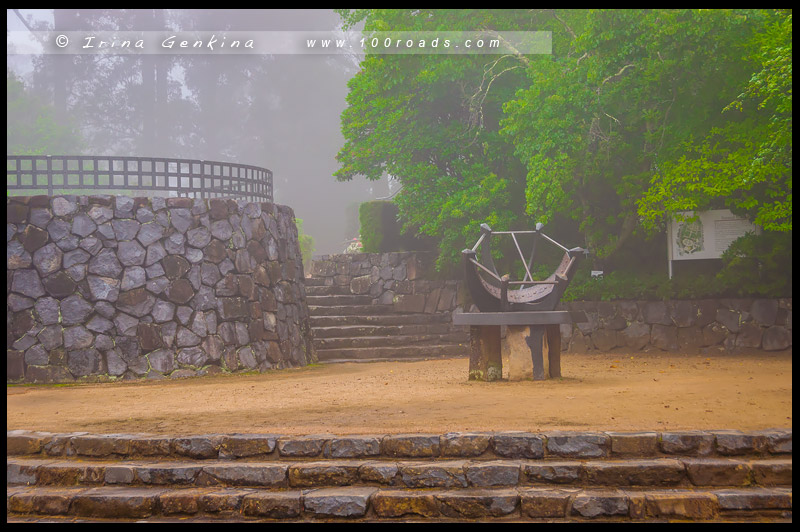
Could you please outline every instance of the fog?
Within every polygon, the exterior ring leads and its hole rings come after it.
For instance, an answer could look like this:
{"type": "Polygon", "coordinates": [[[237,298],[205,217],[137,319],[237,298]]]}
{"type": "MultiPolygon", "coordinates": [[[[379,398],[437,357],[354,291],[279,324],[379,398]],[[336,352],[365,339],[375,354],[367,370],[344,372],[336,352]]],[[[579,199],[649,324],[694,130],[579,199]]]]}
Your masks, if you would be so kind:
{"type": "MultiPolygon", "coordinates": [[[[358,58],[342,55],[228,55],[209,53],[201,55],[149,54],[106,55],[8,55],[8,69],[25,84],[25,89],[53,107],[60,117],[76,124],[84,143],[78,154],[192,158],[255,165],[273,170],[275,201],[293,208],[297,217],[304,220],[304,231],[315,238],[315,254],[342,252],[346,240],[357,235],[355,219],[357,203],[390,194],[386,181],[372,182],[361,179],[339,183],[331,176],[337,168],[336,155],[343,144],[339,115],[346,106],[347,82],[358,70],[358,58]]],[[[132,30],[211,31],[335,31],[340,25],[339,15],[329,10],[29,10],[7,10],[7,30],[116,31],[132,30]]]]}

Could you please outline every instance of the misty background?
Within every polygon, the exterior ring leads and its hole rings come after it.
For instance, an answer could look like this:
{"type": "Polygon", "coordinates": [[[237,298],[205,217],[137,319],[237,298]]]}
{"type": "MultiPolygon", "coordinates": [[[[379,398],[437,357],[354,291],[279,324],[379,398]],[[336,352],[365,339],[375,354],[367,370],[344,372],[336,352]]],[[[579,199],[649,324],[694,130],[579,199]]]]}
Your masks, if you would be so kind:
{"type": "MultiPolygon", "coordinates": [[[[357,204],[392,193],[386,180],[338,182],[331,176],[337,168],[336,155],[343,144],[339,116],[346,106],[347,82],[358,70],[358,57],[339,55],[100,55],[14,55],[10,49],[7,56],[7,74],[22,81],[25,91],[53,107],[57,119],[74,125],[78,138],[69,153],[46,153],[50,155],[100,155],[189,158],[255,165],[273,170],[274,202],[293,207],[296,217],[303,220],[303,231],[315,238],[315,255],[343,252],[347,241],[358,235],[357,204]]],[[[128,30],[221,31],[334,31],[340,28],[340,18],[333,10],[24,10],[7,10],[7,31],[124,31],[128,30]]]]}

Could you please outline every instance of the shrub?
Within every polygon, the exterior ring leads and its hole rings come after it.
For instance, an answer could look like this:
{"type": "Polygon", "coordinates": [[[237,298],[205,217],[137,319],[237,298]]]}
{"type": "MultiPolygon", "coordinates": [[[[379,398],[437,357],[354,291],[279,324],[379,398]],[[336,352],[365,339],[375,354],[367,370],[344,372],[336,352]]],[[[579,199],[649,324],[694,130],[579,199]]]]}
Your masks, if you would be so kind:
{"type": "Polygon", "coordinates": [[[306,272],[310,271],[311,261],[315,246],[315,242],[313,237],[304,233],[303,228],[303,220],[298,218],[295,220],[298,232],[298,239],[305,273],[306,272]]]}
{"type": "Polygon", "coordinates": [[[791,297],[792,291],[792,232],[765,232],[761,235],[747,234],[733,242],[723,254],[722,260],[723,266],[716,279],[721,288],[727,292],[737,296],[752,295],[759,295],[767,297],[791,297]]]}
{"type": "MultiPolygon", "coordinates": [[[[592,300],[639,299],[648,300],[753,297],[792,297],[792,256],[791,233],[766,232],[762,235],[748,234],[734,241],[717,264],[706,264],[714,267],[693,267],[681,275],[677,274],[670,280],[664,272],[612,270],[600,278],[591,278],[589,264],[583,263],[563,296],[564,300],[592,300]]],[[[549,273],[542,269],[535,278],[542,278],[549,273]]]]}
{"type": "Polygon", "coordinates": [[[402,244],[400,234],[400,225],[397,219],[398,209],[392,201],[377,201],[363,202],[359,208],[359,219],[363,251],[369,253],[379,253],[402,250],[402,244]]]}

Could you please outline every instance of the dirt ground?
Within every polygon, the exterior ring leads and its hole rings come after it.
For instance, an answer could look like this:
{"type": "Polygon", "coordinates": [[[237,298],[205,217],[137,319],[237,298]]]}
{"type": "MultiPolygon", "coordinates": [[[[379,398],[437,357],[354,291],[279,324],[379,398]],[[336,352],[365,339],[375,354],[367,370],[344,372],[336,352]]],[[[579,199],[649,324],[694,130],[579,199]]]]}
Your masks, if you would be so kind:
{"type": "Polygon", "coordinates": [[[713,356],[656,353],[562,354],[563,378],[544,381],[469,382],[467,358],[410,362],[346,363],[277,371],[254,375],[224,375],[168,381],[151,381],[61,386],[7,386],[7,430],[22,429],[57,432],[88,431],[95,433],[141,432],[178,435],[215,433],[340,434],[379,434],[424,432],[520,430],[537,432],[549,430],[656,430],[788,428],[792,426],[792,353],[713,356]]]}

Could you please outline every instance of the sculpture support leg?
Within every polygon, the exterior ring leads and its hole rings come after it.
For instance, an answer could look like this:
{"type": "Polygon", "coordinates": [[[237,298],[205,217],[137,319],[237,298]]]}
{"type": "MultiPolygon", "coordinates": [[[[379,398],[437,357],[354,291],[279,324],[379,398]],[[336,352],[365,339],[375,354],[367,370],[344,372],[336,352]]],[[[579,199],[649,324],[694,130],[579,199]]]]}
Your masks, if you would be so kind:
{"type": "Polygon", "coordinates": [[[533,380],[546,380],[543,354],[543,345],[545,328],[541,326],[530,326],[530,336],[525,339],[531,351],[531,354],[533,366],[533,380]]]}
{"type": "Polygon", "coordinates": [[[561,364],[560,360],[561,344],[560,325],[548,325],[546,333],[548,359],[549,361],[549,376],[552,378],[561,378],[561,364]]]}
{"type": "Polygon", "coordinates": [[[492,326],[481,325],[477,326],[470,326],[470,353],[469,380],[490,381],[500,380],[502,376],[502,368],[500,326],[492,326]]]}

